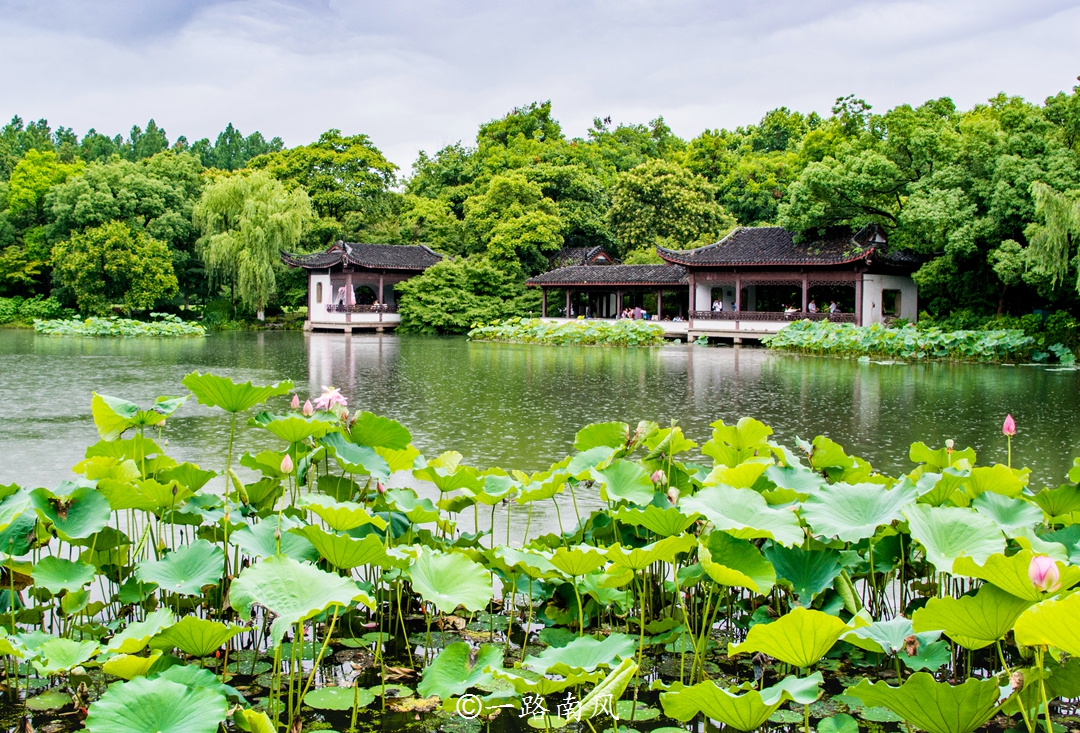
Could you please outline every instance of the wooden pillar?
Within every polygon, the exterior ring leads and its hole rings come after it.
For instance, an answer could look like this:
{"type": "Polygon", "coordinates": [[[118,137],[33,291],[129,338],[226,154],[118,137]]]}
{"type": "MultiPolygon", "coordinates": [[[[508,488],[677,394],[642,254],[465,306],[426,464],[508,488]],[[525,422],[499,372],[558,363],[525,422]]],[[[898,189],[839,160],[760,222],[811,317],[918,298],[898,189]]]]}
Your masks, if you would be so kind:
{"type": "Polygon", "coordinates": [[[569,288],[565,292],[565,306],[564,317],[570,318],[571,292],[569,288]]]}
{"type": "Polygon", "coordinates": [[[656,314],[659,320],[662,320],[662,291],[658,290],[656,294],[657,298],[657,307],[656,314]]]}
{"type": "Polygon", "coordinates": [[[541,286],[541,290],[542,302],[541,304],[542,308],[542,318],[547,318],[547,290],[541,286]]]}
{"type": "Polygon", "coordinates": [[[688,330],[693,330],[693,317],[696,310],[696,278],[695,274],[692,270],[689,275],[689,289],[688,330]]]}
{"type": "Polygon", "coordinates": [[[802,313],[806,314],[808,307],[808,291],[809,287],[808,282],[808,275],[803,272],[802,281],[802,313]]]}
{"type": "Polygon", "coordinates": [[[352,313],[349,306],[353,304],[355,301],[353,294],[352,275],[352,270],[348,269],[346,272],[346,290],[344,300],[346,308],[346,322],[351,324],[351,319],[352,313]]]}
{"type": "Polygon", "coordinates": [[[862,273],[858,273],[857,279],[855,281],[855,315],[856,325],[863,326],[862,307],[863,279],[862,273]]]}
{"type": "Polygon", "coordinates": [[[384,275],[381,271],[379,275],[378,286],[379,318],[379,322],[383,322],[383,313],[385,309],[384,290],[384,275]]]}
{"type": "Polygon", "coordinates": [[[737,273],[735,279],[735,308],[736,312],[742,312],[741,292],[742,288],[741,281],[741,275],[737,273]]]}
{"type": "Polygon", "coordinates": [[[617,289],[616,294],[616,318],[620,318],[623,310],[623,291],[617,289]]]}

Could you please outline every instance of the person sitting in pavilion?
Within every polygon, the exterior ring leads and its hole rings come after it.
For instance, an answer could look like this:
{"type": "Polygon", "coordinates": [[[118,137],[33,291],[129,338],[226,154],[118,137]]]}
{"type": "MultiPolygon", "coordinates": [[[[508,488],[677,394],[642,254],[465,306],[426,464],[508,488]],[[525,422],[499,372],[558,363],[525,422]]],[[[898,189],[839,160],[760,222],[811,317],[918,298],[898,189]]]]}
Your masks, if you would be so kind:
{"type": "Polygon", "coordinates": [[[818,313],[818,308],[816,304],[815,300],[811,299],[808,304],[807,309],[808,313],[818,313]]]}

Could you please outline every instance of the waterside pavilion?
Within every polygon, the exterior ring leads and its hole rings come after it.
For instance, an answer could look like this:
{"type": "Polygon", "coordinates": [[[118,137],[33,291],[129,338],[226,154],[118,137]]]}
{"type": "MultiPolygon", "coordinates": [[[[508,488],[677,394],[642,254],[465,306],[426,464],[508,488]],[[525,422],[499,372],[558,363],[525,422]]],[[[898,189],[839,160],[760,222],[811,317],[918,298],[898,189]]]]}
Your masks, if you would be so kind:
{"type": "Polygon", "coordinates": [[[282,261],[287,265],[305,269],[309,276],[308,315],[304,330],[332,330],[350,332],[357,330],[381,331],[395,328],[400,320],[393,286],[422,272],[443,259],[440,255],[424,245],[394,245],[350,243],[339,241],[323,252],[304,254],[281,253],[282,261]]]}

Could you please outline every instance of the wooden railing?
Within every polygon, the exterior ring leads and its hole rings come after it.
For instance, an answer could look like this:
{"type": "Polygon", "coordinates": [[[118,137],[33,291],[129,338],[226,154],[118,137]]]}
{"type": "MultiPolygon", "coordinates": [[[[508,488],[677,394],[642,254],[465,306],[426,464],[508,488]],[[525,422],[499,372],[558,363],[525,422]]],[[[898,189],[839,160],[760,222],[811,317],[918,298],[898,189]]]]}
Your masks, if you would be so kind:
{"type": "Polygon", "coordinates": [[[696,320],[743,321],[797,321],[807,319],[815,321],[828,321],[840,323],[856,323],[856,317],[854,313],[801,312],[797,311],[788,313],[782,312],[754,311],[728,311],[695,311],[691,313],[691,317],[696,320]]]}
{"type": "Polygon", "coordinates": [[[390,305],[386,304],[380,305],[342,304],[329,304],[327,307],[327,312],[336,313],[397,313],[396,305],[390,305]]]}

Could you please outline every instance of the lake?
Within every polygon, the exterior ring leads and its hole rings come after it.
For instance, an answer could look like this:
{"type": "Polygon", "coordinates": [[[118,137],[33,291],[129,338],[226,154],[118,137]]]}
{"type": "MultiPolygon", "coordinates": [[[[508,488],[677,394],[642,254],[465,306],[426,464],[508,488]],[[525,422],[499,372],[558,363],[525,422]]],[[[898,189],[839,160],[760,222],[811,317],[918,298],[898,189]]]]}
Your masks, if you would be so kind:
{"type": "MultiPolygon", "coordinates": [[[[92,390],[149,405],[156,396],[182,394],[181,377],[196,369],[259,383],[293,378],[303,399],[327,385],[340,386],[352,409],[365,409],[395,418],[411,429],[415,444],[429,457],[445,450],[459,450],[468,464],[530,470],[545,468],[569,452],[577,429],[595,420],[678,422],[689,437],[701,443],[709,438],[711,421],[751,415],[771,425],[782,443],[825,434],[889,474],[911,469],[907,446],[918,439],[939,447],[947,437],[978,450],[980,464],[1006,460],[1006,442],[999,429],[1006,413],[1012,412],[1020,429],[1014,441],[1014,463],[1034,468],[1033,486],[1058,485],[1080,450],[1080,372],[1042,368],[959,364],[861,364],[854,361],[775,354],[759,348],[708,348],[683,344],[640,350],[473,343],[457,338],[340,335],[281,332],[213,334],[203,339],[87,339],[40,336],[26,330],[0,330],[0,482],[52,487],[70,475],[70,469],[97,438],[89,408],[92,390]]],[[[169,454],[216,469],[224,462],[228,420],[191,400],[168,422],[169,454]]],[[[241,450],[278,446],[266,432],[246,429],[240,439],[241,450]]]]}

